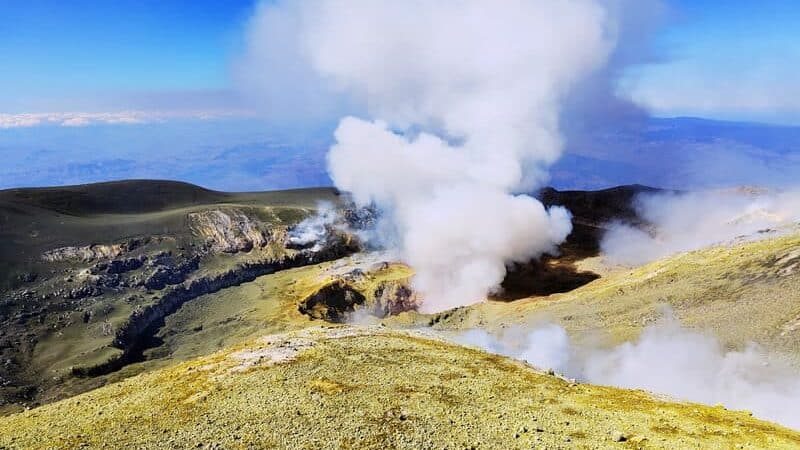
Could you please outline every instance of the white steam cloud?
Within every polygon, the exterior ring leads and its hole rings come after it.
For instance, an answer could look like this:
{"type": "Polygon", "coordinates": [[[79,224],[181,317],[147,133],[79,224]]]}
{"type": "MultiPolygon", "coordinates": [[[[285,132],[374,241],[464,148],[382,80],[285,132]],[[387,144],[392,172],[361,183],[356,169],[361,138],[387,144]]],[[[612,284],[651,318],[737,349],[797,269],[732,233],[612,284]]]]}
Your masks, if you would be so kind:
{"type": "Polygon", "coordinates": [[[324,246],[333,228],[340,224],[341,218],[338,212],[333,204],[329,202],[320,202],[317,206],[314,214],[301,221],[291,228],[288,233],[288,243],[295,246],[302,247],[311,247],[312,251],[318,251],[324,246]]]}
{"type": "MultiPolygon", "coordinates": [[[[547,168],[560,156],[562,145],[559,122],[563,101],[579,83],[603,69],[615,47],[621,1],[585,0],[504,0],[493,2],[475,0],[421,1],[316,0],[307,2],[263,4],[251,24],[250,48],[239,71],[241,79],[255,87],[262,87],[271,111],[287,103],[281,89],[268,83],[271,77],[286,84],[299,103],[314,101],[308,94],[338,92],[371,120],[349,117],[340,120],[328,158],[330,175],[339,189],[351,192],[358,204],[377,204],[391,221],[402,258],[416,269],[414,287],[423,295],[425,312],[441,310],[482,300],[501,283],[509,263],[527,260],[553,250],[572,231],[568,213],[562,208],[545,209],[536,199],[517,193],[529,191],[545,182],[547,168]]],[[[287,114],[309,108],[287,106],[287,114]]],[[[327,98],[319,97],[320,105],[327,107],[327,98]]]]}
{"type": "Polygon", "coordinates": [[[800,191],[770,192],[739,189],[695,192],[680,194],[640,194],[635,201],[636,212],[654,228],[649,232],[624,224],[612,224],[601,244],[604,255],[610,262],[633,265],[641,264],[673,254],[693,250],[711,245],[728,243],[737,238],[755,238],[765,231],[777,229],[800,222],[800,191]]]}
{"type": "Polygon", "coordinates": [[[748,410],[760,418],[774,421],[793,428],[800,428],[800,414],[796,407],[800,399],[800,375],[777,356],[767,354],[753,344],[740,351],[728,351],[711,335],[682,328],[676,320],[669,316],[661,322],[645,329],[637,341],[625,343],[610,349],[600,349],[573,345],[563,327],[548,323],[532,329],[520,328],[509,329],[499,336],[492,335],[481,329],[472,330],[457,337],[458,342],[479,347],[488,351],[526,361],[540,368],[549,369],[588,383],[646,390],[680,399],[713,405],[721,404],[730,409],[748,410]]]}

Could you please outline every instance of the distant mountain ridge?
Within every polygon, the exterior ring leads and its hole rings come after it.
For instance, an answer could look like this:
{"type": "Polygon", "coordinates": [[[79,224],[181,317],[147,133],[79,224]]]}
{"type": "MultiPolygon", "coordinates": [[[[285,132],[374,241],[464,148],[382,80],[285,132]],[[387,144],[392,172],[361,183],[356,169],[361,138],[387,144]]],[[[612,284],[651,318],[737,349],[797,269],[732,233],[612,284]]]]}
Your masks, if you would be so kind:
{"type": "MultiPolygon", "coordinates": [[[[5,163],[0,169],[0,188],[85,183],[127,178],[158,179],[176,179],[223,191],[251,191],[308,187],[333,184],[327,173],[325,156],[333,138],[335,123],[309,130],[300,129],[278,130],[259,123],[203,122],[203,127],[171,124],[124,125],[67,129],[60,127],[43,127],[0,132],[0,154],[5,163]]],[[[550,169],[550,185],[562,190],[595,190],[619,185],[642,184],[673,189],[754,184],[776,187],[793,183],[800,170],[800,127],[683,118],[650,118],[601,125],[578,132],[571,131],[571,124],[564,124],[566,143],[564,154],[550,169]]]]}

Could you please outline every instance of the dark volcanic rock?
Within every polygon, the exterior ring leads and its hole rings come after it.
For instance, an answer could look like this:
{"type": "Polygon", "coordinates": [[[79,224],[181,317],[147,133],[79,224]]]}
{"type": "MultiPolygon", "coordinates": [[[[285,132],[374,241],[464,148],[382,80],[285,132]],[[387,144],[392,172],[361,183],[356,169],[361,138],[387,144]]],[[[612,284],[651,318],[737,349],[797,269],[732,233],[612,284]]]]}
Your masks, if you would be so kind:
{"type": "Polygon", "coordinates": [[[108,274],[120,274],[141,268],[147,259],[143,254],[142,256],[135,258],[114,259],[106,263],[100,263],[95,266],[95,270],[98,272],[102,271],[108,274]]]}
{"type": "Polygon", "coordinates": [[[408,311],[416,310],[419,305],[420,298],[406,285],[398,282],[384,282],[379,285],[375,293],[376,302],[375,309],[375,315],[382,317],[393,315],[408,311]]]}
{"type": "Polygon", "coordinates": [[[620,221],[637,224],[641,221],[637,214],[633,200],[641,193],[654,193],[661,190],[641,185],[630,185],[617,187],[596,191],[559,191],[552,188],[545,188],[540,191],[537,196],[546,207],[557,205],[565,206],[572,214],[575,221],[586,225],[599,226],[611,221],[620,221]]]}
{"type": "Polygon", "coordinates": [[[163,266],[157,268],[151,272],[143,282],[144,287],[149,290],[160,290],[165,288],[169,284],[177,284],[183,281],[184,277],[181,273],[174,270],[168,267],[163,266]]]}
{"type": "Polygon", "coordinates": [[[115,288],[121,285],[121,281],[122,281],[121,277],[117,274],[110,275],[102,275],[98,276],[95,282],[95,285],[101,287],[115,288]]]}
{"type": "Polygon", "coordinates": [[[103,292],[101,288],[89,284],[85,284],[70,290],[65,294],[64,293],[64,298],[69,299],[79,299],[96,296],[102,295],[103,292]]]}
{"type": "Polygon", "coordinates": [[[38,277],[37,273],[33,272],[25,272],[17,275],[16,279],[19,284],[35,282],[38,277]]]}
{"type": "Polygon", "coordinates": [[[344,218],[349,227],[356,230],[364,230],[373,227],[377,222],[379,218],[379,213],[377,209],[373,207],[365,207],[355,208],[346,208],[343,213],[344,218]]]}
{"type": "Polygon", "coordinates": [[[402,281],[389,281],[381,283],[369,300],[350,283],[358,281],[347,274],[342,278],[325,286],[301,302],[298,308],[299,312],[312,318],[337,323],[344,323],[351,314],[357,311],[364,311],[371,315],[378,317],[384,317],[408,311],[416,310],[419,305],[419,297],[402,281]]]}
{"type": "Polygon", "coordinates": [[[141,359],[141,352],[157,331],[164,323],[165,318],[176,311],[186,302],[203,295],[213,293],[225,288],[251,281],[260,276],[291,268],[337,259],[353,253],[360,249],[355,244],[345,241],[340,241],[317,252],[303,251],[282,259],[244,263],[234,268],[216,275],[203,277],[181,283],[169,289],[153,304],[139,308],[116,330],[113,346],[123,350],[123,355],[96,366],[73,368],[73,374],[80,376],[94,376],[112,372],[130,363],[141,359]]]}
{"type": "Polygon", "coordinates": [[[354,311],[359,306],[364,304],[366,297],[349,286],[343,281],[327,285],[303,301],[299,306],[299,311],[303,314],[307,315],[312,318],[325,320],[330,322],[341,323],[345,322],[348,314],[354,311]]]}
{"type": "Polygon", "coordinates": [[[182,282],[193,272],[199,268],[199,257],[194,257],[180,264],[174,265],[171,260],[163,260],[163,265],[156,266],[154,270],[142,281],[142,285],[149,290],[159,290],[163,289],[168,285],[175,285],[182,282]]]}

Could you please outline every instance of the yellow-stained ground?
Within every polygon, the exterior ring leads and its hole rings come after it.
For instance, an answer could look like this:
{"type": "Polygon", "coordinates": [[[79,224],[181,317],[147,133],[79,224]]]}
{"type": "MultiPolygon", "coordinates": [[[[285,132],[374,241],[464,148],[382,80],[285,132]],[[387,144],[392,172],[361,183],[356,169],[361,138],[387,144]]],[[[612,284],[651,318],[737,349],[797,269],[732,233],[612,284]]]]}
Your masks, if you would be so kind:
{"type": "MultiPolygon", "coordinates": [[[[480,326],[492,330],[516,324],[528,324],[546,321],[562,324],[575,340],[591,339],[597,344],[614,344],[636,338],[644,327],[662,317],[665,307],[669,308],[685,327],[709,331],[729,348],[741,348],[749,342],[757,342],[768,350],[784,354],[796,363],[800,362],[800,233],[775,238],[699,250],[663,259],[638,268],[612,270],[599,279],[567,293],[524,299],[508,303],[492,301],[434,315],[407,313],[385,321],[386,325],[402,326],[430,324],[439,329],[462,329],[480,326]]],[[[597,264],[596,260],[587,260],[584,264],[597,264]]]]}
{"type": "MultiPolygon", "coordinates": [[[[506,302],[486,302],[434,315],[407,313],[381,320],[386,328],[321,328],[296,308],[305,298],[357,267],[376,267],[361,256],[281,272],[189,302],[168,320],[160,335],[165,344],[149,352],[152,360],[130,366],[104,379],[118,382],[62,401],[0,419],[0,449],[89,448],[653,448],[800,448],[800,434],[753,418],[748,413],[662,400],[643,392],[578,384],[538,372],[521,363],[437,340],[426,335],[391,329],[423,326],[443,330],[459,330],[479,326],[492,330],[518,324],[552,321],[564,326],[573,338],[613,344],[634,338],[668,306],[685,326],[710,331],[729,347],[739,347],[752,340],[800,361],[800,233],[725,247],[714,247],[671,257],[638,268],[603,271],[603,277],[568,293],[506,302]],[[258,338],[268,333],[289,333],[267,339],[258,338]],[[623,435],[623,443],[611,438],[623,435]]],[[[367,272],[354,286],[368,295],[379,283],[407,279],[413,271],[400,263],[367,272]]],[[[603,267],[595,260],[586,260],[585,267],[603,267]]]]}
{"type": "Polygon", "coordinates": [[[396,263],[381,265],[381,260],[368,255],[357,255],[334,261],[287,270],[260,277],[252,282],[200,297],[186,304],[178,311],[166,319],[166,325],[160,334],[165,344],[162,348],[154,350],[152,356],[167,356],[171,359],[185,359],[207,354],[267,333],[279,333],[309,327],[320,323],[299,312],[298,306],[305,299],[356,267],[363,267],[365,275],[356,282],[352,283],[353,287],[370,298],[381,283],[407,279],[413,273],[408,266],[396,263]],[[368,270],[373,265],[381,268],[368,270]]]}
{"type": "Polygon", "coordinates": [[[0,419],[0,448],[21,449],[72,448],[142,448],[151,449],[206,448],[246,449],[255,448],[628,448],[800,448],[800,434],[753,418],[747,413],[693,404],[665,402],[643,392],[578,384],[539,372],[516,361],[440,341],[424,335],[371,328],[314,328],[256,339],[224,351],[144,374],[62,401],[0,419]]]}

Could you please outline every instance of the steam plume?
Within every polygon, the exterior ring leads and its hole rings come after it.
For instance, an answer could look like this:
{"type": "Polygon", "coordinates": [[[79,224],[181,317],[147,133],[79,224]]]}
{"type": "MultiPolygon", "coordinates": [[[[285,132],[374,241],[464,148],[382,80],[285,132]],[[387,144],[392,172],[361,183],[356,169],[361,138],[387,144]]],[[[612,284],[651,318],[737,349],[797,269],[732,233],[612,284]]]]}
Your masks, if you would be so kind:
{"type": "Polygon", "coordinates": [[[457,337],[459,342],[480,347],[491,352],[521,359],[541,368],[550,369],[585,382],[628,388],[637,388],[686,400],[713,405],[721,404],[729,408],[749,410],[760,418],[775,421],[790,427],[800,428],[800,417],[795,406],[800,399],[800,379],[797,372],[775,355],[769,355],[753,344],[739,351],[728,351],[711,335],[682,328],[669,313],[664,320],[645,329],[637,341],[624,343],[608,350],[574,345],[563,328],[553,324],[545,324],[537,327],[509,329],[498,337],[480,329],[472,330],[457,337]]]}
{"type": "MultiPolygon", "coordinates": [[[[546,181],[547,167],[558,158],[563,147],[558,122],[566,97],[584,80],[602,70],[615,47],[621,1],[592,0],[505,0],[490,2],[474,0],[422,1],[315,0],[310,2],[263,4],[254,20],[246,63],[265,62],[270,73],[287,73],[301,85],[312,84],[311,91],[292,86],[288,90],[304,101],[307,93],[325,91],[347,99],[348,109],[370,119],[347,116],[339,122],[328,158],[329,173],[338,188],[351,192],[358,204],[377,204],[389,220],[401,257],[418,271],[414,284],[425,300],[422,310],[435,311],[479,301],[501,283],[509,263],[527,260],[553,250],[572,231],[568,212],[561,208],[545,209],[538,201],[519,192],[529,192],[546,181]]],[[[272,85],[268,99],[281,102],[272,85]]]]}
{"type": "Polygon", "coordinates": [[[637,213],[654,226],[651,233],[623,224],[613,224],[604,237],[602,243],[603,254],[612,262],[632,265],[645,263],[662,257],[711,245],[726,243],[738,238],[755,238],[765,231],[778,229],[800,221],[800,191],[772,192],[737,190],[719,190],[715,191],[703,191],[681,194],[640,194],[635,201],[637,213]]]}
{"type": "Polygon", "coordinates": [[[330,234],[332,228],[336,226],[340,219],[339,215],[334,206],[329,202],[320,202],[317,206],[315,214],[303,220],[290,229],[288,235],[288,242],[292,245],[301,247],[310,246],[315,251],[321,249],[324,245],[327,238],[330,234]]]}

